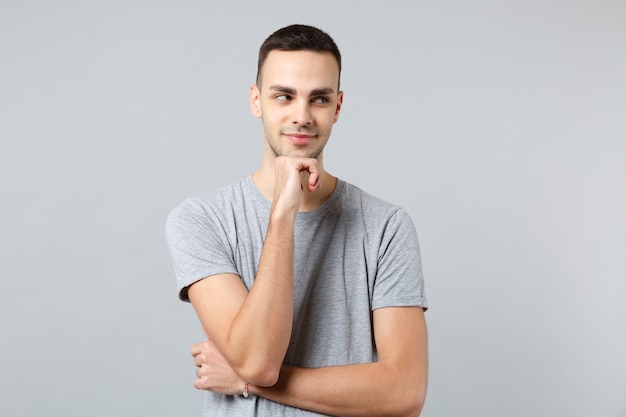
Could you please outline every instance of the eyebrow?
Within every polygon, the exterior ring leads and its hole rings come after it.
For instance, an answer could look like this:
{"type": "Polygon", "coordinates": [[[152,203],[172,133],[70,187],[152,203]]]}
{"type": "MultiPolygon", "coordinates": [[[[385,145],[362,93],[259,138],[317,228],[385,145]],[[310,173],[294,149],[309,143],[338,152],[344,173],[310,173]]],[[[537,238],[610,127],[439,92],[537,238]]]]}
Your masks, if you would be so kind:
{"type": "MultiPolygon", "coordinates": [[[[273,85],[268,88],[272,91],[276,91],[288,94],[294,95],[298,94],[297,93],[296,89],[280,85],[273,85]]],[[[332,88],[318,88],[314,89],[310,92],[310,97],[316,96],[332,94],[336,91],[332,88]]]]}

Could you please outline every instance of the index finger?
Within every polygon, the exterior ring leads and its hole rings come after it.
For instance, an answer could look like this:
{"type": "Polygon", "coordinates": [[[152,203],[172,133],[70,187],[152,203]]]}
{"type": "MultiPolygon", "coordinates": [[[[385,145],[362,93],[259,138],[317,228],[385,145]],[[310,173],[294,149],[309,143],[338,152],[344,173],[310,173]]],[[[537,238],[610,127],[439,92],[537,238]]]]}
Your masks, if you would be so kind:
{"type": "Polygon", "coordinates": [[[321,186],[321,178],[318,172],[314,171],[315,172],[310,172],[310,174],[308,180],[308,189],[311,193],[317,189],[321,186]]]}

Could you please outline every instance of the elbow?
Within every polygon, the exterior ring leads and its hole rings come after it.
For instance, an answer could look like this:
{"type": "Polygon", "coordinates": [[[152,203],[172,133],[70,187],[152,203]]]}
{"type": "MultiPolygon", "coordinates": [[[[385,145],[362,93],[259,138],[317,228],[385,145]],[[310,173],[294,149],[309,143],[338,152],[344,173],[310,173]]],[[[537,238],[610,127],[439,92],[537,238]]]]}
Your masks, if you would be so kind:
{"type": "Polygon", "coordinates": [[[426,390],[424,389],[416,395],[412,397],[410,403],[409,401],[409,406],[405,415],[409,417],[419,417],[425,403],[426,395],[426,390]]]}
{"type": "Polygon", "coordinates": [[[274,385],[278,382],[284,356],[278,356],[273,352],[267,353],[261,350],[257,350],[245,356],[234,360],[229,363],[236,373],[244,380],[250,384],[261,387],[270,387],[274,385]]]}
{"type": "Polygon", "coordinates": [[[265,366],[248,367],[244,367],[238,370],[238,374],[246,381],[251,384],[262,387],[269,387],[275,385],[279,378],[280,370],[280,366],[263,365],[265,366]]]}
{"type": "Polygon", "coordinates": [[[407,387],[401,390],[401,395],[397,397],[395,402],[391,402],[394,404],[394,410],[389,410],[390,415],[406,417],[419,417],[424,405],[426,397],[426,386],[419,385],[412,387],[407,387]]]}
{"type": "Polygon", "coordinates": [[[383,411],[383,415],[387,416],[406,417],[419,417],[421,413],[424,403],[423,399],[419,398],[413,398],[409,401],[405,401],[396,403],[389,410],[383,411]]]}
{"type": "Polygon", "coordinates": [[[414,399],[412,403],[408,413],[406,415],[410,417],[419,417],[423,408],[425,401],[425,391],[423,394],[414,399]]]}

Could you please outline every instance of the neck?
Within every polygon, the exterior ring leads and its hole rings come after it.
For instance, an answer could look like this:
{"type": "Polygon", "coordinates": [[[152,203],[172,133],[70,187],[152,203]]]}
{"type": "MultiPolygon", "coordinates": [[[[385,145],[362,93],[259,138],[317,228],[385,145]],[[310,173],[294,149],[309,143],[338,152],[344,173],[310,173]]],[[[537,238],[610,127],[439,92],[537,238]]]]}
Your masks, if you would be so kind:
{"type": "MultiPolygon", "coordinates": [[[[333,192],[337,184],[337,179],[323,169],[323,159],[321,154],[317,159],[320,172],[320,188],[313,192],[309,192],[308,190],[304,189],[304,200],[300,210],[302,212],[311,211],[322,205],[330,196],[333,192]]],[[[268,159],[266,158],[260,168],[252,176],[254,183],[262,194],[268,201],[272,202],[274,193],[275,173],[274,159],[268,159]]]]}

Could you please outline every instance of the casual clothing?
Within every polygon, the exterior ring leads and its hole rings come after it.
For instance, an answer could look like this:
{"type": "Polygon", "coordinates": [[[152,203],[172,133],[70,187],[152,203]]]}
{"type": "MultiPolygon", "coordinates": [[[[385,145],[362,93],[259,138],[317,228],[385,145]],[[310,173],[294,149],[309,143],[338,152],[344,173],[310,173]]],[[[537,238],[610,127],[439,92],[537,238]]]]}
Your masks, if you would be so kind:
{"type": "MultiPolygon", "coordinates": [[[[300,367],[318,367],[372,362],[377,360],[372,324],[372,310],[394,306],[427,306],[424,289],[417,236],[412,222],[404,210],[370,195],[350,184],[339,180],[333,193],[323,205],[312,211],[298,213],[295,223],[294,272],[294,319],[291,341],[283,363],[300,367]]],[[[168,218],[166,230],[177,279],[180,299],[188,301],[187,288],[196,281],[217,274],[230,273],[239,275],[248,290],[253,285],[268,225],[271,203],[259,192],[250,175],[237,183],[208,194],[189,199],[174,209],[168,218]]],[[[319,414],[289,407],[258,397],[228,396],[206,392],[204,416],[314,416],[319,414]]]]}

